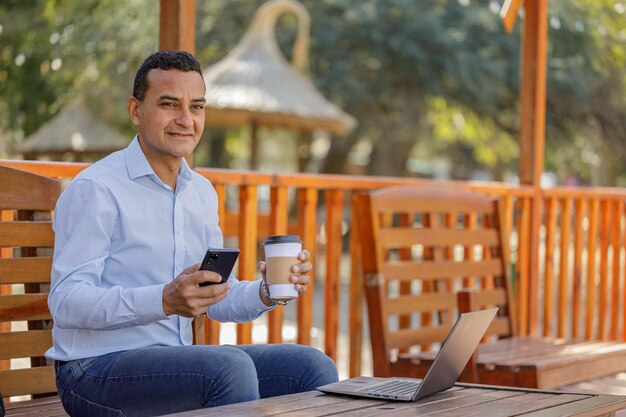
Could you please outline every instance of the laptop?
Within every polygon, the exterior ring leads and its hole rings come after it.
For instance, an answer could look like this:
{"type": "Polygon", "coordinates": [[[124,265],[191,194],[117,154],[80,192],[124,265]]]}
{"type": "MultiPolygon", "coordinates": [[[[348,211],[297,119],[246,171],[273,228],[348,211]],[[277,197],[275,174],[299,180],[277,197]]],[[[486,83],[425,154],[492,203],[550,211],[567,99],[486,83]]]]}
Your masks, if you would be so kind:
{"type": "Polygon", "coordinates": [[[328,393],[403,401],[416,401],[427,396],[443,391],[453,386],[477,347],[496,314],[498,307],[479,311],[461,314],[441,347],[425,376],[422,380],[397,378],[356,377],[318,387],[317,390],[328,393]]]}

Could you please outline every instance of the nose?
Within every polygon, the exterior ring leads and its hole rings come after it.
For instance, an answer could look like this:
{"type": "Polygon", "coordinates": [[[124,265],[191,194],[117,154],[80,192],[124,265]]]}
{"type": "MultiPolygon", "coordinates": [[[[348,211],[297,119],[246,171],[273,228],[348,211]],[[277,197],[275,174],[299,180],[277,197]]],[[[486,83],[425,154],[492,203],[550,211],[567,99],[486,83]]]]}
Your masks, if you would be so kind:
{"type": "Polygon", "coordinates": [[[190,109],[183,107],[178,113],[176,120],[175,120],[178,125],[184,127],[188,128],[193,126],[193,120],[192,115],[190,109]]]}

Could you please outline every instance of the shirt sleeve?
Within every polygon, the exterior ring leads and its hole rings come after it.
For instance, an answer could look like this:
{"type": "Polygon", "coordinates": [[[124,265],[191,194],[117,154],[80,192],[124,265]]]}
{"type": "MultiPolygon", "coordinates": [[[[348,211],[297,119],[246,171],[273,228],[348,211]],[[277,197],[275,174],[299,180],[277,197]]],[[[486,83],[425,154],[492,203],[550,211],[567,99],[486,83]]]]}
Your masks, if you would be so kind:
{"type": "MultiPolygon", "coordinates": [[[[228,281],[231,286],[228,296],[220,302],[209,307],[207,314],[210,318],[222,322],[233,322],[240,323],[254,320],[260,316],[261,314],[276,307],[274,306],[267,307],[262,301],[260,295],[260,280],[254,281],[239,281],[232,272],[228,281]]],[[[210,188],[215,204],[215,208],[209,214],[209,218],[213,219],[211,226],[210,238],[208,243],[210,247],[222,248],[224,239],[222,232],[219,226],[219,219],[217,213],[217,195],[212,185],[210,188]]]]}
{"type": "MultiPolygon", "coordinates": [[[[102,283],[102,275],[110,249],[118,217],[118,210],[113,198],[107,189],[90,180],[75,179],[61,196],[55,209],[53,225],[55,233],[55,242],[53,264],[51,276],[51,289],[48,300],[48,305],[55,323],[59,328],[70,329],[111,330],[127,327],[147,324],[167,318],[163,312],[162,299],[164,284],[132,288],[124,288],[120,286],[105,287],[102,283]]],[[[130,276],[128,282],[133,282],[130,276]]]]}
{"type": "Polygon", "coordinates": [[[240,323],[253,320],[259,317],[261,314],[276,307],[274,306],[267,307],[262,301],[260,295],[260,286],[261,280],[251,281],[238,281],[232,273],[228,281],[231,286],[228,296],[220,302],[209,307],[207,314],[210,318],[222,322],[233,322],[240,323]]]}

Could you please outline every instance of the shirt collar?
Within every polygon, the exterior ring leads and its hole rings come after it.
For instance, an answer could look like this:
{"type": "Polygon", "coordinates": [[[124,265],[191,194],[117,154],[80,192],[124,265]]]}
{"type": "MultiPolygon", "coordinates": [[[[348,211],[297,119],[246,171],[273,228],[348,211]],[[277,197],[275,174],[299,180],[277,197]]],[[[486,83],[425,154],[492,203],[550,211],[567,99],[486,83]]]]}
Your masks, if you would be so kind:
{"type": "Polygon", "coordinates": [[[142,176],[155,175],[154,171],[150,165],[142,150],[138,138],[137,134],[128,146],[125,153],[126,164],[129,176],[133,180],[142,176]]]}
{"type": "MultiPolygon", "coordinates": [[[[137,134],[128,146],[125,153],[126,164],[129,176],[133,180],[142,176],[156,175],[142,150],[137,134]]],[[[182,160],[179,176],[186,180],[191,180],[192,176],[192,170],[184,158],[182,160]]]]}

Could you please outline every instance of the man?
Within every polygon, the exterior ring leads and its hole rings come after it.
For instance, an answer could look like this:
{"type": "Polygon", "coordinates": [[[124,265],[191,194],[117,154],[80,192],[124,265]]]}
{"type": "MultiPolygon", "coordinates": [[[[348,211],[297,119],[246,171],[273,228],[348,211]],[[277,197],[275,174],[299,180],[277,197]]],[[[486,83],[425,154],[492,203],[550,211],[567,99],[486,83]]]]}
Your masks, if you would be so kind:
{"type": "MultiPolygon", "coordinates": [[[[254,319],[275,305],[265,292],[264,265],[260,264],[263,280],[238,282],[232,275],[227,283],[199,286],[203,282],[220,282],[217,273],[199,270],[199,263],[208,247],[223,247],[223,236],[218,226],[216,193],[211,183],[189,168],[183,157],[191,154],[200,139],[204,126],[205,85],[198,62],[188,52],[162,51],[147,58],[136,75],[133,94],[127,104],[127,110],[139,133],[126,149],[112,154],[81,172],[60,197],[55,211],[54,228],[56,235],[49,306],[54,319],[53,346],[46,355],[55,361],[59,395],[67,412],[73,416],[151,416],[309,390],[337,379],[337,371],[331,360],[313,348],[295,345],[192,346],[192,317],[206,313],[215,320],[241,322],[254,319]]],[[[306,290],[311,265],[307,250],[300,252],[301,263],[293,267],[291,280],[301,294],[306,290]]]]}

